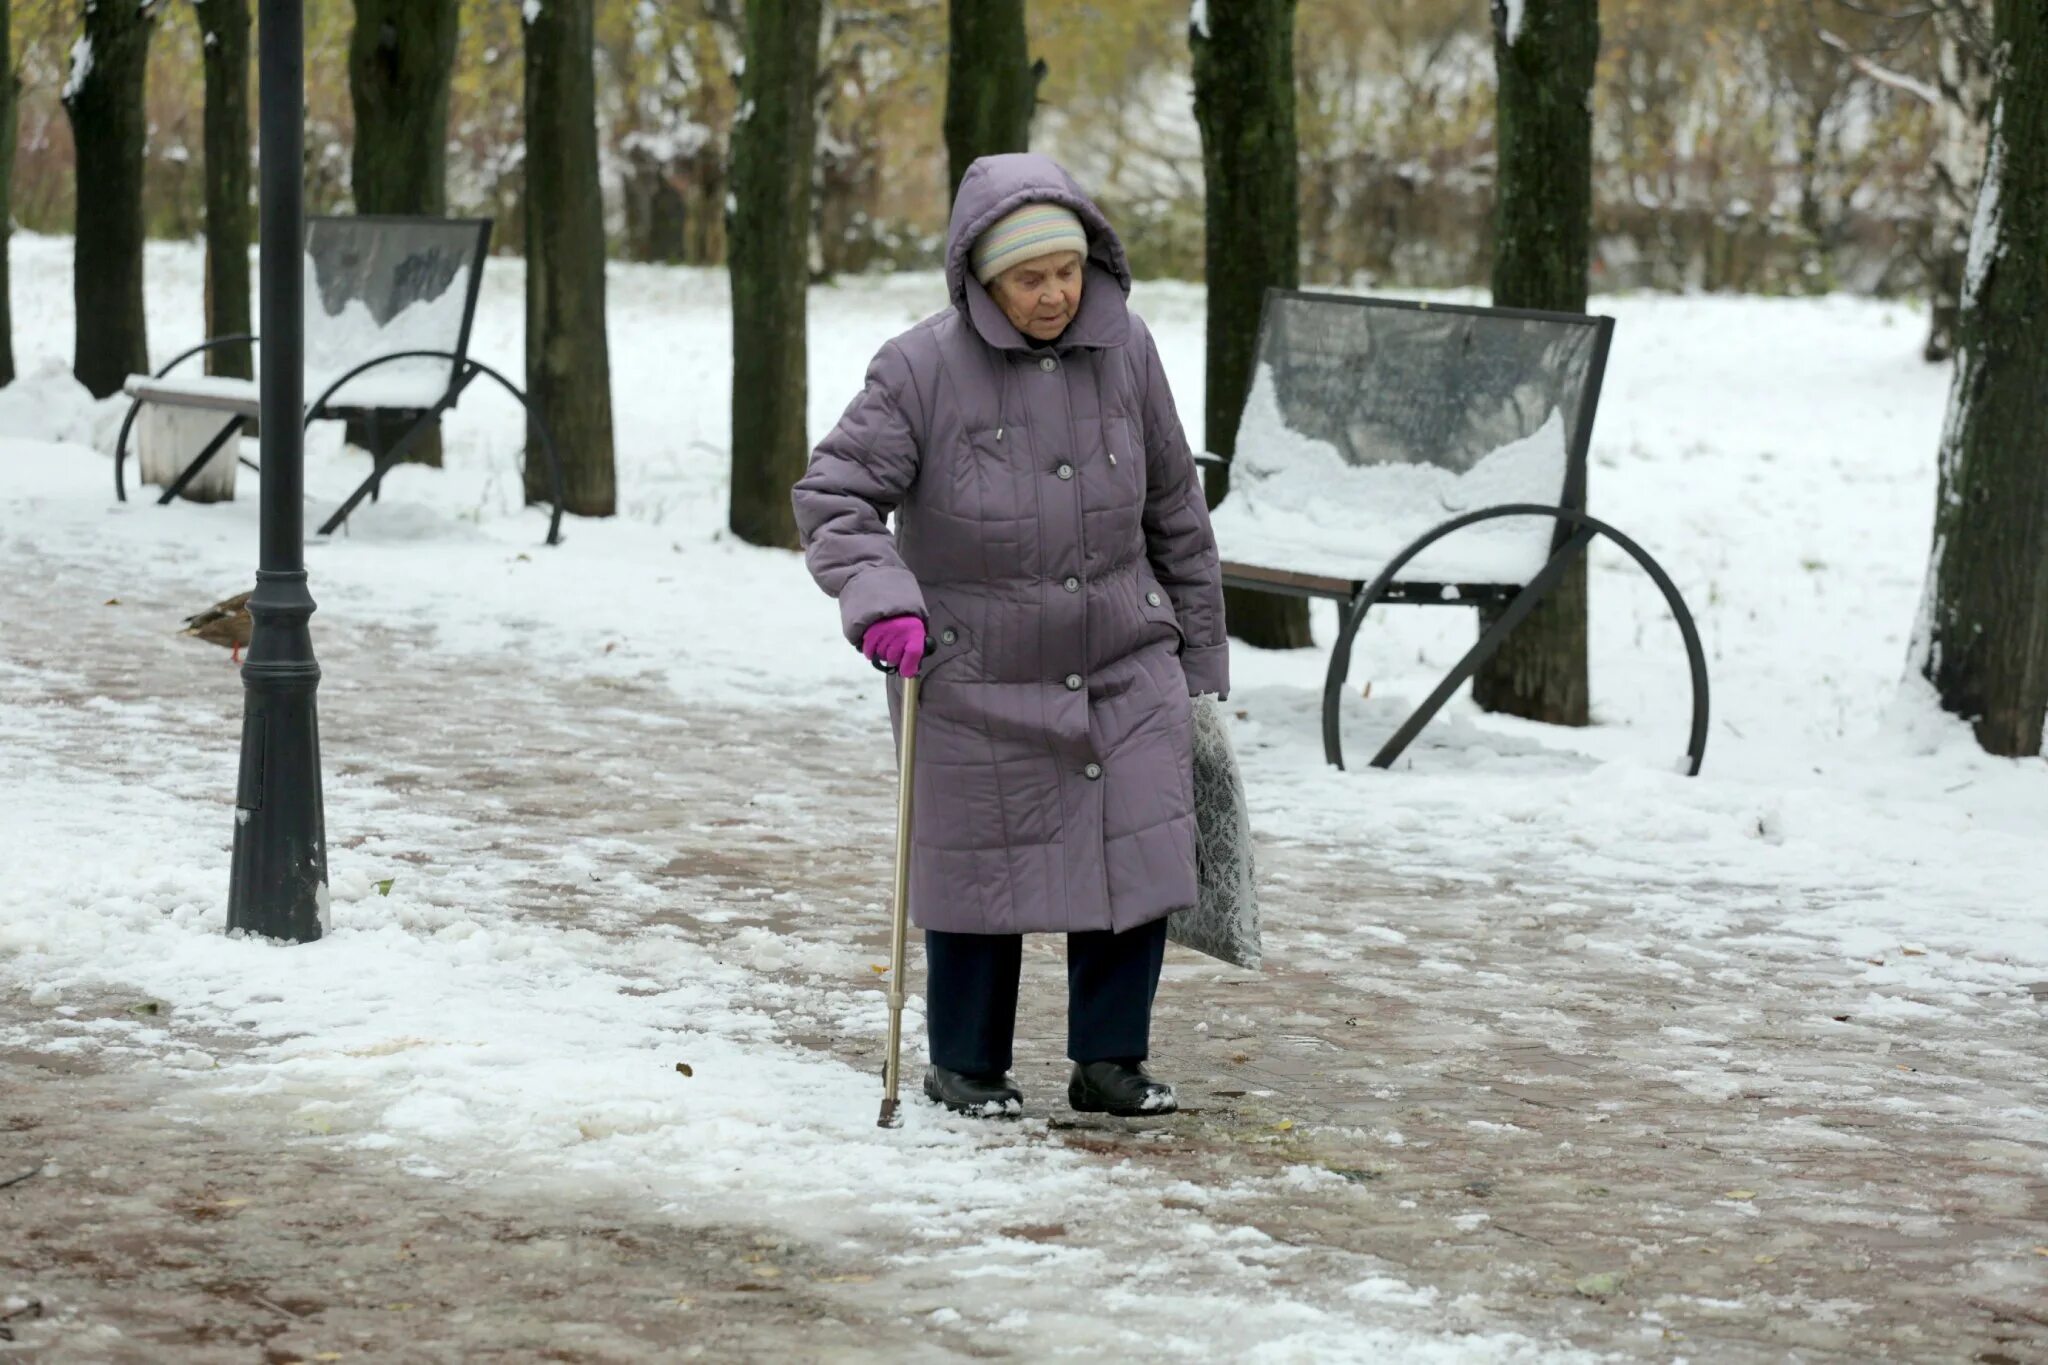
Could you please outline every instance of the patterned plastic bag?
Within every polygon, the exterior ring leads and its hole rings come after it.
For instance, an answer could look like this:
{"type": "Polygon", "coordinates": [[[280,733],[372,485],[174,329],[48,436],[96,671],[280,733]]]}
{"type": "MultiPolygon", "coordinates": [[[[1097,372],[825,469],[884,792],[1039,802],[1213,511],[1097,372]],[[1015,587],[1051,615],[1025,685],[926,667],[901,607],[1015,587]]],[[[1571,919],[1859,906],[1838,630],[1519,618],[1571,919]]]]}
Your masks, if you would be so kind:
{"type": "Polygon", "coordinates": [[[1237,966],[1257,970],[1262,958],[1252,836],[1242,780],[1220,708],[1214,696],[1198,696],[1193,704],[1194,794],[1199,891],[1197,906],[1170,915],[1167,933],[1171,941],[1237,966]]]}

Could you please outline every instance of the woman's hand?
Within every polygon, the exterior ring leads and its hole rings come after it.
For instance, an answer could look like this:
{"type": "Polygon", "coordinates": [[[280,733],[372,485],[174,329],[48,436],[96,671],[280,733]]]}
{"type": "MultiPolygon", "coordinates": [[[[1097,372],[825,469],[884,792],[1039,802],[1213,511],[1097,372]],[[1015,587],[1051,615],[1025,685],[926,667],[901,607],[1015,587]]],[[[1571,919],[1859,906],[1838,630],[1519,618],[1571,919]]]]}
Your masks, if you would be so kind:
{"type": "Polygon", "coordinates": [[[877,621],[865,630],[861,645],[862,651],[869,660],[883,665],[907,678],[917,676],[926,645],[926,628],[923,619],[910,615],[900,615],[877,621]]]}

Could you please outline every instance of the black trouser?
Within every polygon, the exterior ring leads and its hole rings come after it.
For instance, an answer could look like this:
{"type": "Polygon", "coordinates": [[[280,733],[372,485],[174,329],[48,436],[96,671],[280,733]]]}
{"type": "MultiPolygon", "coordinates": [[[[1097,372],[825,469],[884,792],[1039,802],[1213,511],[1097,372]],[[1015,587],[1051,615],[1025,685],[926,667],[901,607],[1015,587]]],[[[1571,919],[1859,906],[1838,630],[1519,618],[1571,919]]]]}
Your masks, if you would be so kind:
{"type": "MultiPolygon", "coordinates": [[[[926,997],[931,1062],[949,1070],[974,1075],[1003,1073],[1011,1068],[1023,937],[929,931],[924,932],[928,970],[926,997]]],[[[1149,1054],[1149,1022],[1164,954],[1166,921],[1162,919],[1120,934],[1104,931],[1068,934],[1068,1055],[1073,1061],[1142,1060],[1149,1054]]]]}

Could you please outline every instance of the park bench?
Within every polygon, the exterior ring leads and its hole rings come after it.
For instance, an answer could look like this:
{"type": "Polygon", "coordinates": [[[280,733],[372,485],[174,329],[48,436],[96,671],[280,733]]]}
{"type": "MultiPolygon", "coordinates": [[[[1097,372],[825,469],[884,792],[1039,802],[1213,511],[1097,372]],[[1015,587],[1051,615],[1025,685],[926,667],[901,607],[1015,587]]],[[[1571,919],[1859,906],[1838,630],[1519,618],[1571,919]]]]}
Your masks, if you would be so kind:
{"type": "MultiPolygon", "coordinates": [[[[331,535],[365,499],[378,496],[384,477],[478,378],[490,378],[520,403],[550,473],[553,507],[546,542],[557,544],[563,508],[562,474],[551,439],[519,386],[468,354],[492,221],[361,215],[310,217],[306,221],[304,275],[305,422],[342,419],[371,434],[372,471],[317,530],[331,535]]],[[[132,376],[123,387],[133,401],[120,429],[115,455],[116,498],[126,501],[124,472],[131,435],[145,404],[196,414],[218,413],[227,419],[197,454],[166,483],[158,503],[171,503],[260,413],[259,387],[255,380],[173,371],[195,357],[225,345],[256,342],[254,335],[240,334],[211,338],[181,353],[151,375],[132,376]]]]}
{"type": "Polygon", "coordinates": [[[1613,328],[1612,318],[1272,290],[1265,297],[1253,377],[1230,468],[1229,492],[1213,514],[1226,586],[1339,602],[1341,626],[1325,679],[1322,720],[1326,759],[1342,768],[1339,705],[1355,640],[1369,610],[1383,603],[1497,608],[1495,620],[1371,760],[1384,769],[1564,577],[1596,537],[1606,537],[1636,561],[1660,589],[1679,627],[1690,666],[1693,708],[1684,771],[1698,773],[1706,741],[1708,686],[1704,656],[1692,618],[1670,577],[1640,545],[1585,511],[1586,458],[1613,328]]]}

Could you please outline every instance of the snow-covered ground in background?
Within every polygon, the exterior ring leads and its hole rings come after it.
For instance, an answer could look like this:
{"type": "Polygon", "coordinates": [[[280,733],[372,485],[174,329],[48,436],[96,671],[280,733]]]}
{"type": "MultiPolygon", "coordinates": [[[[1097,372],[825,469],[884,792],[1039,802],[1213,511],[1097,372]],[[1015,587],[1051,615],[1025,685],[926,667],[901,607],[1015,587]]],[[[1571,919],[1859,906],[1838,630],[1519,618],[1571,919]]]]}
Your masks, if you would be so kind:
{"type": "MultiPolygon", "coordinates": [[[[1325,769],[1316,718],[1325,653],[1235,653],[1237,740],[1263,838],[1343,841],[1388,870],[1630,891],[1638,906],[1613,936],[1640,943],[1711,934],[1739,907],[1776,906],[1777,938],[1824,957],[1886,957],[1885,982],[1930,1003],[2048,976],[2048,764],[1989,759],[1903,675],[1926,555],[1946,373],[1917,359],[1923,319],[1910,307],[1864,301],[1609,297],[1594,304],[1620,320],[1591,457],[1591,506],[1659,556],[1697,614],[1713,673],[1714,717],[1704,777],[1676,775],[1689,708],[1680,642],[1652,587],[1611,549],[1594,559],[1592,621],[1595,728],[1569,733],[1486,716],[1456,701],[1392,773],[1325,769]]],[[[781,1044],[744,998],[747,960],[810,951],[799,939],[753,945],[723,966],[679,964],[660,942],[495,919],[489,863],[378,897],[369,886],[393,852],[331,847],[335,933],[310,951],[222,941],[224,787],[232,787],[232,729],[172,751],[138,737],[138,776],[76,771],[38,756],[42,716],[27,702],[0,707],[0,986],[58,1010],[68,989],[116,981],[269,1040],[221,1081],[261,1089],[330,1083],[369,1107],[354,1140],[406,1152],[429,1174],[454,1165],[655,1185],[684,1216],[747,1217],[823,1236],[850,1235],[877,1213],[993,1228],[1144,1181],[1053,1147],[1009,1143],[914,1112],[901,1138],[875,1135],[872,1076],[781,1044]],[[659,1027],[687,1017],[699,1074],[688,1103],[632,1099],[659,1027]],[[454,1029],[480,1045],[413,1050],[405,1041],[454,1029]],[[659,1009],[620,988],[658,981],[659,1009]]],[[[730,307],[721,274],[624,266],[610,276],[621,516],[568,523],[563,547],[543,549],[544,514],[519,506],[517,407],[479,387],[449,423],[447,470],[401,469],[335,540],[308,547],[317,634],[374,622],[423,633],[451,665],[482,655],[552,677],[664,678],[680,697],[706,706],[873,714],[876,688],[793,555],[738,545],[724,532],[730,307]]],[[[253,477],[231,505],[115,505],[108,455],[121,405],[92,403],[69,379],[69,242],[16,236],[13,247],[18,384],[0,393],[0,555],[10,594],[58,588],[51,629],[132,583],[170,578],[225,595],[249,584],[256,546],[253,477]]],[[[1281,1249],[1195,1218],[1162,1231],[1161,1257],[1236,1264],[1247,1299],[1225,1306],[1277,1359],[1504,1359],[1508,1338],[1435,1339],[1362,1281],[1346,1316],[1262,1288],[1281,1249]]],[[[941,299],[936,276],[847,280],[812,292],[810,428],[822,434],[853,393],[873,349],[941,299]]],[[[1346,738],[1365,754],[1471,640],[1468,613],[1395,609],[1367,626],[1353,665],[1346,738]]],[[[1159,338],[1192,440],[1201,440],[1202,292],[1190,285],[1142,285],[1134,298],[1159,338]]],[[[187,245],[152,245],[147,258],[152,354],[166,357],[201,338],[200,253],[187,245]]],[[[491,261],[472,350],[513,375],[521,370],[521,265],[491,261]]],[[[310,527],[365,470],[329,426],[309,440],[310,527]]],[[[41,686],[32,638],[0,647],[10,696],[41,686]]],[[[109,702],[102,724],[147,731],[162,715],[109,702]]],[[[142,1022],[108,1041],[148,1052],[169,1037],[142,1022]]],[[[1037,1264],[1033,1277],[1100,1274],[1085,1260],[1037,1264]]],[[[426,790],[409,817],[428,839],[436,816],[426,790]]],[[[330,793],[330,834],[348,823],[330,793]]]]}

